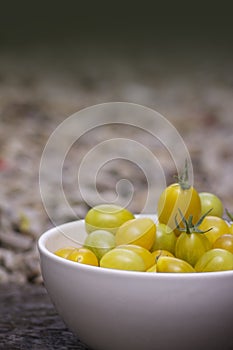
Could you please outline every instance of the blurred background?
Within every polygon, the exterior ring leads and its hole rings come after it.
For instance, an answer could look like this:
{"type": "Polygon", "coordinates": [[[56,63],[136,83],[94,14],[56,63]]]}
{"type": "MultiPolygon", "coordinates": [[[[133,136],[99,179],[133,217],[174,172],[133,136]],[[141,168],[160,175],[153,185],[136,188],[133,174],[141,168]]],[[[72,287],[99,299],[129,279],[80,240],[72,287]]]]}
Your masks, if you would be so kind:
{"type": "MultiPolygon", "coordinates": [[[[210,191],[220,196],[226,208],[233,212],[233,184],[232,180],[233,164],[233,74],[232,17],[228,3],[171,1],[135,2],[76,1],[56,2],[8,1],[1,5],[0,20],[0,283],[41,283],[36,242],[41,233],[51,225],[41,202],[38,180],[38,170],[42,153],[49,136],[62,121],[82,108],[105,102],[116,101],[134,102],[157,110],[175,126],[187,145],[193,162],[195,187],[200,191],[210,191]]],[[[106,198],[115,191],[115,182],[123,177],[133,181],[136,193],[130,209],[139,213],[144,200],[147,187],[144,174],[133,165],[126,162],[113,163],[103,170],[97,186],[106,198]]],[[[100,141],[115,136],[115,129],[105,128],[82,137],[76,150],[82,156],[100,141]]],[[[89,207],[80,196],[75,196],[68,172],[64,179],[67,197],[79,217],[84,217],[89,207]]],[[[175,168],[165,153],[161,152],[160,160],[169,184],[173,180],[175,168]]],[[[54,192],[54,214],[62,223],[71,219],[59,204],[59,200],[54,192]]],[[[156,154],[157,144],[151,138],[133,133],[144,144],[156,154]]],[[[77,159],[77,152],[71,152],[67,160],[67,170],[77,159]]],[[[50,170],[47,174],[56,181],[56,175],[50,170]]],[[[132,136],[132,129],[127,136],[132,136]]]]}

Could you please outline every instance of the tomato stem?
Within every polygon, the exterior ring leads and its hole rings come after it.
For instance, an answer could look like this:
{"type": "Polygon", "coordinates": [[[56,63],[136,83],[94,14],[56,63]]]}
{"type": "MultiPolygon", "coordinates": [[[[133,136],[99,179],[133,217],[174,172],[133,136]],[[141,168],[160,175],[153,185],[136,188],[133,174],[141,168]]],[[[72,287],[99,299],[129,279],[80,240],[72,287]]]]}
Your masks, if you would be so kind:
{"type": "Polygon", "coordinates": [[[189,184],[188,167],[188,163],[187,159],[185,159],[185,163],[184,168],[181,174],[176,176],[175,176],[178,180],[178,182],[180,186],[183,190],[187,190],[192,186],[189,184]]]}
{"type": "Polygon", "coordinates": [[[205,217],[209,214],[212,209],[212,208],[208,210],[205,214],[202,215],[196,224],[193,223],[193,215],[190,215],[187,221],[179,207],[178,209],[179,213],[181,217],[181,219],[185,227],[183,228],[180,226],[177,220],[177,214],[175,217],[175,221],[176,227],[179,231],[184,232],[185,232],[188,234],[194,233],[198,233],[203,234],[212,230],[212,228],[208,228],[210,229],[204,231],[199,229],[200,224],[202,223],[205,217]]]}

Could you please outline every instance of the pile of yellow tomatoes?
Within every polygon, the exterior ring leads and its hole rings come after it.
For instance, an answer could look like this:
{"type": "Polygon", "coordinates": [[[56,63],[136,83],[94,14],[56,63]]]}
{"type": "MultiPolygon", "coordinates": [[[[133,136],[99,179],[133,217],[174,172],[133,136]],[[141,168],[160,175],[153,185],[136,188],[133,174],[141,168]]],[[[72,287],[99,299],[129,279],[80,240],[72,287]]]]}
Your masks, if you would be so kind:
{"type": "Polygon", "coordinates": [[[233,224],[223,219],[223,206],[221,201],[215,194],[204,192],[198,193],[194,187],[189,185],[187,179],[183,177],[175,183],[167,187],[160,196],[157,207],[157,220],[155,221],[149,216],[142,216],[136,217],[128,210],[120,206],[109,204],[98,205],[89,210],[85,218],[85,227],[87,234],[84,244],[81,248],[65,247],[58,250],[54,253],[63,258],[79,263],[114,269],[159,273],[163,272],[178,273],[188,273],[233,270],[233,224]]]}

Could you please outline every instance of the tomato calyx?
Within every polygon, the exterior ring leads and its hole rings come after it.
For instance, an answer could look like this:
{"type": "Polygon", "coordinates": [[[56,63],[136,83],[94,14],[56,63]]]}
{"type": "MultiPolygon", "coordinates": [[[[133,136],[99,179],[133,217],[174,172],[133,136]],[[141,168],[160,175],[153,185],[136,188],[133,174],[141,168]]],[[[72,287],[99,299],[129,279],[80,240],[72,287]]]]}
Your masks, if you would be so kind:
{"type": "Polygon", "coordinates": [[[177,215],[175,216],[175,220],[176,228],[181,232],[185,232],[188,234],[196,233],[203,234],[212,230],[212,228],[208,228],[210,229],[204,231],[199,229],[199,227],[203,221],[205,217],[209,214],[212,209],[211,207],[206,213],[201,216],[197,223],[193,223],[193,215],[190,215],[187,221],[180,209],[178,209],[181,217],[181,219],[185,227],[184,228],[180,226],[177,220],[177,215]]]}

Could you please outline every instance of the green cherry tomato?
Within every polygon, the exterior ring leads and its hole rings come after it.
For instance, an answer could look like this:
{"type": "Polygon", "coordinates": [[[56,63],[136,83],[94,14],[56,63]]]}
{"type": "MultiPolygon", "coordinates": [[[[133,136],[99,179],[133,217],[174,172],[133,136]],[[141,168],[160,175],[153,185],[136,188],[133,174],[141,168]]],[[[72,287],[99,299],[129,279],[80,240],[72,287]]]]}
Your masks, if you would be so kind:
{"type": "Polygon", "coordinates": [[[157,272],[174,273],[194,273],[195,271],[193,267],[187,262],[183,260],[177,258],[165,256],[163,256],[159,258],[157,262],[157,272]]]}
{"type": "Polygon", "coordinates": [[[100,261],[100,267],[114,269],[126,270],[135,271],[142,271],[140,272],[146,271],[146,266],[142,257],[134,251],[122,248],[114,248],[105,254],[100,261]]]}
{"type": "Polygon", "coordinates": [[[206,236],[202,233],[189,233],[183,232],[178,238],[177,240],[175,252],[175,256],[180,259],[187,261],[190,265],[195,266],[196,263],[199,258],[207,251],[211,249],[211,244],[206,236]]]}
{"type": "Polygon", "coordinates": [[[226,250],[222,249],[211,249],[201,256],[199,260],[197,262],[195,266],[196,271],[199,272],[209,272],[220,271],[233,270],[233,254],[230,252],[226,250]]]}
{"type": "Polygon", "coordinates": [[[134,219],[134,215],[131,212],[124,208],[116,205],[108,204],[102,204],[96,206],[89,210],[85,218],[85,222],[86,230],[89,233],[93,231],[101,229],[101,230],[105,230],[115,234],[118,228],[124,223],[129,220],[134,219]]]}
{"type": "Polygon", "coordinates": [[[209,211],[211,209],[210,215],[213,216],[221,217],[223,216],[223,212],[224,210],[222,202],[219,197],[218,197],[214,194],[207,192],[200,192],[199,195],[201,202],[201,209],[202,215],[209,211]]]}
{"type": "Polygon", "coordinates": [[[115,238],[116,240],[116,245],[118,246],[124,244],[132,244],[141,246],[149,250],[150,250],[155,240],[156,226],[153,220],[149,218],[136,218],[125,223],[117,230],[115,238]]]}
{"type": "Polygon", "coordinates": [[[211,230],[203,234],[209,239],[212,245],[214,243],[217,238],[224,234],[230,233],[229,232],[229,227],[225,220],[216,216],[206,216],[202,222],[199,227],[200,230],[205,231],[209,230],[210,229],[211,230]]]}
{"type": "Polygon", "coordinates": [[[107,252],[115,247],[115,236],[111,233],[107,231],[101,230],[97,230],[92,232],[86,237],[84,244],[84,246],[94,252],[98,259],[100,260],[104,254],[108,253],[107,252]]]}
{"type": "Polygon", "coordinates": [[[214,242],[213,247],[214,248],[218,248],[227,250],[233,253],[233,234],[225,234],[221,236],[214,242]]]}
{"type": "Polygon", "coordinates": [[[172,229],[166,225],[161,223],[157,223],[159,224],[156,224],[156,228],[155,241],[153,245],[151,250],[152,252],[156,250],[165,250],[170,251],[174,255],[177,238],[176,235],[172,229]]]}

